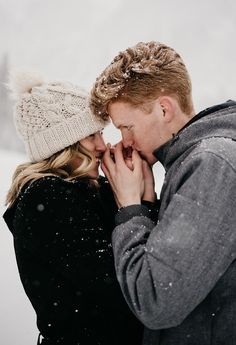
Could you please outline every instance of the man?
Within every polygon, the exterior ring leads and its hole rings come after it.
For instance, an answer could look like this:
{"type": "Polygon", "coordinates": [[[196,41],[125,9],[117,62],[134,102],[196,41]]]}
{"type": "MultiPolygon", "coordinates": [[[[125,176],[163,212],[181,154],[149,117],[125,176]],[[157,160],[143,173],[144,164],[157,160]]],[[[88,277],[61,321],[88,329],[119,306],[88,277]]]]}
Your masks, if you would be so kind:
{"type": "Polygon", "coordinates": [[[103,169],[111,184],[120,209],[116,217],[116,226],[112,236],[117,276],[124,295],[129,306],[146,327],[144,337],[144,345],[236,345],[236,148],[236,102],[230,101],[207,109],[196,115],[193,107],[190,78],[181,57],[170,47],[156,42],[140,43],[119,54],[97,79],[91,93],[91,108],[98,116],[111,118],[114,125],[121,131],[124,147],[132,146],[132,168],[126,166],[122,153],[122,142],[114,148],[114,162],[110,155],[110,147],[106,151],[103,162],[103,169]],[[161,193],[158,221],[155,225],[150,219],[146,207],[140,204],[144,191],[142,158],[152,165],[159,160],[167,171],[161,193]]]}

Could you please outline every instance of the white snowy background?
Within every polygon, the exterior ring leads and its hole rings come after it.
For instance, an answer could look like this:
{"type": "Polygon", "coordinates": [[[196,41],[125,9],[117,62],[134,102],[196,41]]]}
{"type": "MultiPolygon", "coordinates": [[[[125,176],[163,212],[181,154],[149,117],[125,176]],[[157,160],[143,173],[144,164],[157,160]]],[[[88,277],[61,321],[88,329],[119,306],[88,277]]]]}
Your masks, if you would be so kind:
{"type": "MultiPolygon", "coordinates": [[[[98,75],[119,51],[140,41],[158,40],[171,46],[182,55],[192,77],[195,108],[197,112],[208,106],[230,99],[236,99],[236,47],[235,43],[236,33],[236,0],[161,0],[83,0],[0,0],[0,57],[7,54],[10,67],[27,68],[36,69],[49,78],[70,80],[89,90],[98,75]]],[[[0,222],[0,276],[0,345],[36,345],[37,331],[35,314],[25,295],[18,276],[13,247],[12,238],[1,217],[0,222]]],[[[17,164],[26,161],[24,154],[0,148],[1,167],[0,172],[0,213],[4,213],[4,198],[10,184],[11,176],[17,164]]],[[[110,125],[105,132],[105,139],[113,143],[119,140],[119,133],[110,125]]],[[[163,170],[158,164],[155,168],[156,188],[158,195],[163,179],[163,170]]],[[[14,139],[15,133],[9,133],[9,143],[14,139]]]]}

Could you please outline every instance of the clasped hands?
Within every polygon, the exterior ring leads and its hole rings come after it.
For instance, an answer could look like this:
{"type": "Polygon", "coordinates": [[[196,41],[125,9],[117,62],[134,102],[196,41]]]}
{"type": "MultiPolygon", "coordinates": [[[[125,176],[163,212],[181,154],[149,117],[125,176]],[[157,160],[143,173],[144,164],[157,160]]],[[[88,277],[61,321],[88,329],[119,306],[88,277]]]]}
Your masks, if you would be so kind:
{"type": "Polygon", "coordinates": [[[124,148],[122,142],[120,142],[112,148],[109,143],[103,157],[101,167],[109,182],[112,188],[118,207],[124,207],[135,204],[141,204],[141,200],[144,200],[154,202],[156,196],[154,188],[154,179],[152,170],[146,161],[142,159],[136,150],[132,150],[132,157],[124,157],[123,152],[124,148]]]}

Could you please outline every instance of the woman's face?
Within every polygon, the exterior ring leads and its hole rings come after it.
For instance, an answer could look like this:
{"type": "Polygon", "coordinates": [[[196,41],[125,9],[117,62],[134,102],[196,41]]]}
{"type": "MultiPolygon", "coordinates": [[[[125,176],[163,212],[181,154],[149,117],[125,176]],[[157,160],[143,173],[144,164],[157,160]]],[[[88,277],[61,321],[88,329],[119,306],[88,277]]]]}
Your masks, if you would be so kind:
{"type": "MultiPolygon", "coordinates": [[[[96,158],[96,160],[94,164],[88,174],[90,177],[97,178],[99,175],[99,167],[101,160],[102,156],[106,149],[106,146],[103,139],[102,132],[97,132],[93,134],[81,140],[80,139],[80,144],[86,149],[92,153],[96,158]]],[[[71,161],[71,165],[73,169],[75,169],[79,166],[81,162],[79,158],[75,158],[71,161]]]]}

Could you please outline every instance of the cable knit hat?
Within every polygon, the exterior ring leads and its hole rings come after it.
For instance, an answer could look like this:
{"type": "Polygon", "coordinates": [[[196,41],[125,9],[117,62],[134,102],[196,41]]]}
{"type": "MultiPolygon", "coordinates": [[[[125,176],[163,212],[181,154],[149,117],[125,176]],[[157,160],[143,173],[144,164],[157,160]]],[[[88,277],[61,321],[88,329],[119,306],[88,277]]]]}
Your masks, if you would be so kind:
{"type": "Polygon", "coordinates": [[[42,78],[35,74],[20,73],[10,75],[10,80],[9,87],[14,94],[17,101],[14,114],[15,125],[18,133],[25,145],[27,153],[32,162],[36,162],[47,158],[59,151],[100,130],[107,124],[91,113],[88,104],[88,95],[84,90],[79,87],[67,82],[45,82],[42,78]]]}

